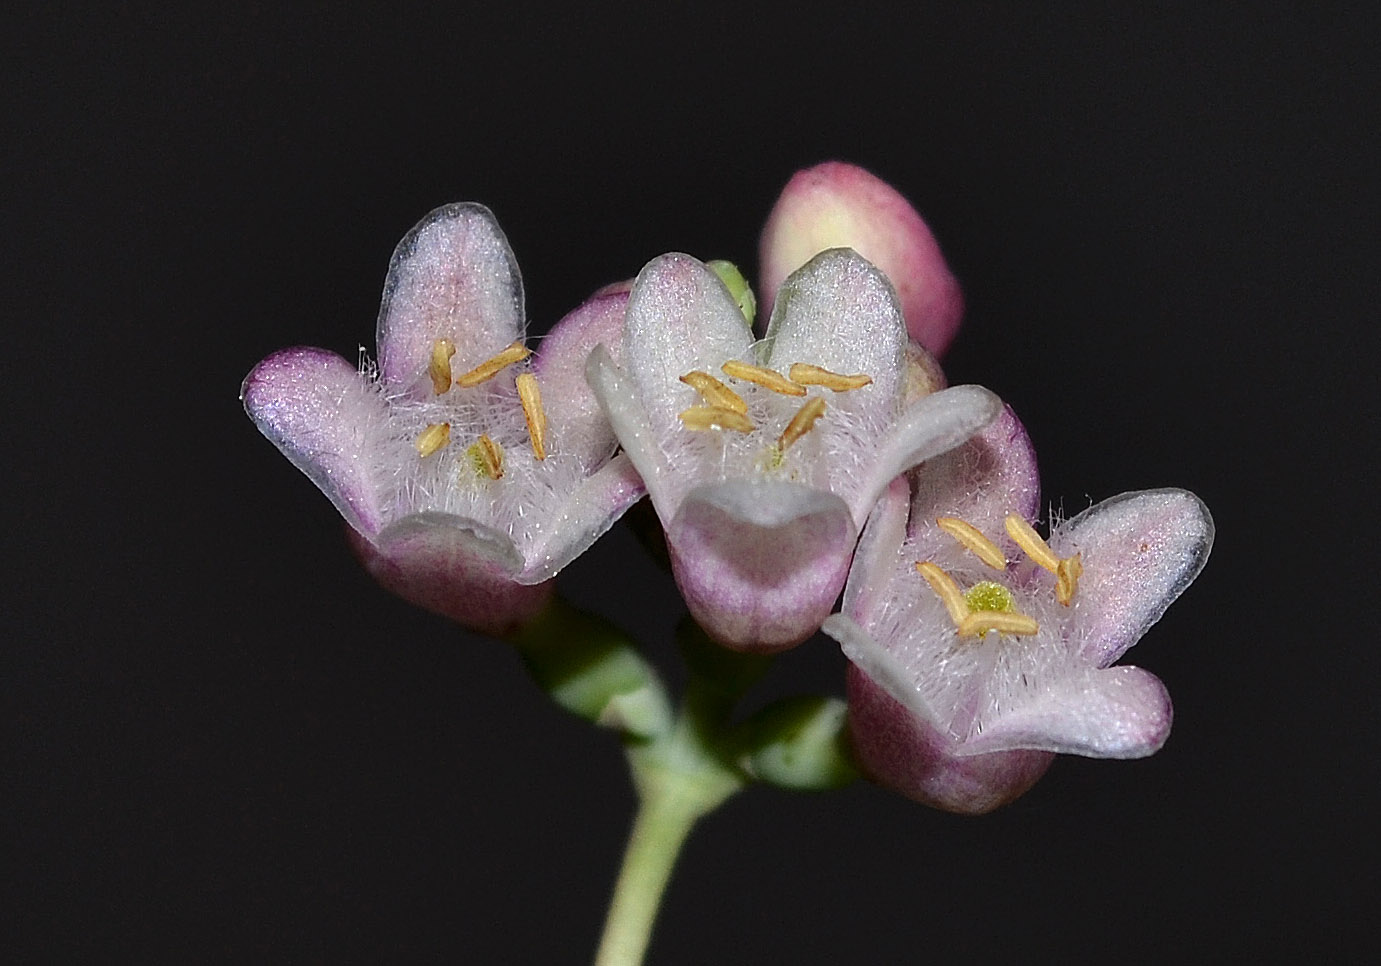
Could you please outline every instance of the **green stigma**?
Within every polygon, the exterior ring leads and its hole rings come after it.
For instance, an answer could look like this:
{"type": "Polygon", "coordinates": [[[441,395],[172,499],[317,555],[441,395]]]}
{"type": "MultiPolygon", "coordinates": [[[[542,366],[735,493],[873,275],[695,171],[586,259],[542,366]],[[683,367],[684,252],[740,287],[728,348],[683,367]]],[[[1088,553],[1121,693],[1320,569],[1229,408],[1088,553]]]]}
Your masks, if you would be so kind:
{"type": "Polygon", "coordinates": [[[1000,584],[990,581],[981,581],[969,589],[964,595],[965,602],[971,611],[1010,612],[1015,611],[1015,600],[1010,590],[1000,584]]]}
{"type": "Polygon", "coordinates": [[[753,324],[756,312],[756,298],[746,279],[733,263],[726,260],[715,260],[705,263],[723,282],[736,302],[749,327],[753,324]]]}

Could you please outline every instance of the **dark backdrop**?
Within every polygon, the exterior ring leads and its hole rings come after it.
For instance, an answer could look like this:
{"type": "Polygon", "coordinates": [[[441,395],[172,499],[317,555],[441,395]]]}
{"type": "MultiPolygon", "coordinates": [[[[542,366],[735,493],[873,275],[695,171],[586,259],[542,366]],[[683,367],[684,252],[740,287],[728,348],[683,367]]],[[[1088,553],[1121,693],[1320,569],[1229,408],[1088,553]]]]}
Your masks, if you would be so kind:
{"type": "MultiPolygon", "coordinates": [[[[855,4],[796,8],[788,20],[755,8],[581,7],[543,14],[499,4],[414,15],[400,4],[348,17],[337,4],[230,4],[215,14],[131,2],[21,14],[5,44],[6,311],[7,570],[3,653],[5,928],[49,958],[261,961],[351,960],[582,963],[592,952],[633,803],[616,741],[548,707],[507,649],[410,608],[376,588],[349,556],[335,511],[251,426],[235,396],[254,361],[284,345],[368,346],[391,246],[419,216],[444,201],[480,200],[495,210],[520,259],[537,332],[603,282],[629,276],[666,249],[755,264],[756,231],[792,170],[831,157],[859,162],[900,187],[930,220],[967,292],[970,314],[947,364],[954,381],[983,381],[1016,405],[1038,443],[1048,499],[1075,509],[1127,489],[1178,484],[1198,491],[1218,520],[1218,545],[1204,575],[1131,656],[1167,681],[1177,704],[1176,732],[1159,756],[1131,764],[1062,758],[1031,794],[1001,813],[970,821],[929,811],[864,783],[825,797],[751,789],[702,824],[687,847],[652,947],[651,963],[882,962],[1324,952],[1372,927],[1377,678],[1373,506],[1360,467],[1375,443],[1375,160],[1361,157],[1377,103],[1362,81],[1367,26],[1335,5],[964,4],[898,19],[855,4]]],[[[672,587],[620,527],[559,578],[565,590],[662,642],[680,610],[672,587]]],[[[822,637],[786,657],[759,698],[802,688],[839,690],[843,659],[822,637]]]]}

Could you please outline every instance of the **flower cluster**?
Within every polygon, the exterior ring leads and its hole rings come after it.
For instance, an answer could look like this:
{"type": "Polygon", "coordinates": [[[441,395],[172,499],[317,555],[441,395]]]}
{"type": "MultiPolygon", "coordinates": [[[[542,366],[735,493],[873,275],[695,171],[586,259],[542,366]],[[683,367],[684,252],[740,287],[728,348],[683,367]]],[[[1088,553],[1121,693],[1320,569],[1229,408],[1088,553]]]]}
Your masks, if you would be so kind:
{"type": "Polygon", "coordinates": [[[1170,705],[1160,681],[1138,668],[1112,666],[1204,565],[1213,535],[1207,511],[1192,494],[1168,489],[1118,496],[1038,535],[1038,480],[1030,443],[1015,415],[984,387],[947,385],[934,355],[948,347],[962,315],[962,295],[925,223],[896,191],[857,167],[828,163],[798,174],[782,194],[762,235],[763,296],[771,315],[760,337],[753,330],[751,299],[732,270],[679,253],[655,257],[632,283],[604,288],[554,326],[535,354],[524,345],[523,291],[513,252],[488,209],[469,203],[433,211],[399,243],[388,273],[377,331],[377,363],[358,367],[323,349],[293,348],[267,357],[246,378],[241,395],[253,422],[337,505],[365,565],[389,590],[482,632],[512,636],[544,612],[554,576],[646,493],[661,524],[675,580],[693,617],[714,641],[733,650],[770,653],[797,645],[823,626],[849,657],[849,732],[856,760],[871,777],[925,803],[960,812],[983,812],[1025,792],[1058,753],[1130,758],[1156,751],[1169,731],[1170,705]]]}

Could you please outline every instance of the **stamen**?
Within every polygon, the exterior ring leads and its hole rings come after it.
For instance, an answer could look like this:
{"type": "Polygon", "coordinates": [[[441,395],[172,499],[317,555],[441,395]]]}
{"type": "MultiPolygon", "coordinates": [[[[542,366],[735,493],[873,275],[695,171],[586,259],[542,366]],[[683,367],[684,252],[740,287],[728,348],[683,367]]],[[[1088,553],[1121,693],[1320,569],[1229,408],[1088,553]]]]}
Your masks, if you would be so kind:
{"type": "Polygon", "coordinates": [[[1069,606],[1077,588],[1079,578],[1083,571],[1081,560],[1081,554],[1076,553],[1073,557],[1061,559],[1057,568],[1056,598],[1062,605],[1069,606]]]}
{"type": "Polygon", "coordinates": [[[455,379],[455,384],[463,388],[469,388],[480,384],[494,377],[507,366],[525,359],[531,353],[520,341],[516,341],[499,353],[455,379]]]}
{"type": "Polygon", "coordinates": [[[800,407],[780,436],[777,445],[779,450],[783,453],[795,442],[811,430],[812,426],[825,414],[826,406],[822,397],[817,396],[811,399],[800,407]]]}
{"type": "Polygon", "coordinates": [[[973,611],[959,622],[958,633],[960,637],[980,636],[989,631],[996,631],[1002,634],[1023,635],[1033,635],[1039,632],[1039,624],[1034,618],[1018,613],[1008,613],[993,611],[973,611]]]}
{"type": "Polygon", "coordinates": [[[959,626],[971,613],[957,584],[945,571],[933,563],[927,561],[914,564],[917,570],[940,598],[954,623],[959,626]]]}
{"type": "Polygon", "coordinates": [[[731,377],[751,382],[780,394],[799,397],[806,395],[806,388],[789,380],[776,371],[735,360],[730,360],[722,365],[722,371],[731,377]]]}
{"type": "Polygon", "coordinates": [[[695,388],[705,401],[711,406],[728,409],[743,414],[747,414],[747,405],[745,400],[725,384],[707,373],[699,371],[692,371],[682,376],[679,380],[695,388]]]}
{"type": "Polygon", "coordinates": [[[477,441],[468,447],[467,454],[475,468],[476,472],[487,476],[494,481],[503,477],[504,465],[504,454],[501,446],[486,434],[482,434],[477,441]]]}
{"type": "Polygon", "coordinates": [[[1005,570],[1007,563],[1005,556],[999,548],[975,527],[963,520],[953,517],[941,517],[936,519],[936,524],[979,558],[984,563],[996,570],[1005,570]]]}
{"type": "Polygon", "coordinates": [[[450,428],[448,423],[429,424],[416,438],[414,443],[420,457],[424,458],[432,454],[447,444],[449,440],[450,428]]]}
{"type": "Polygon", "coordinates": [[[743,414],[728,408],[713,406],[699,406],[689,408],[678,415],[687,428],[692,430],[729,429],[742,433],[751,433],[755,427],[751,420],[743,414]]]}
{"type": "Polygon", "coordinates": [[[435,394],[440,395],[448,391],[452,384],[452,376],[450,360],[457,350],[451,341],[445,339],[435,340],[431,351],[428,372],[433,384],[435,394]]]}
{"type": "Polygon", "coordinates": [[[516,387],[523,410],[532,447],[536,459],[540,461],[546,458],[546,441],[547,419],[541,400],[540,392],[536,377],[530,373],[522,373],[516,379],[516,387]]]}
{"type": "Polygon", "coordinates": [[[789,377],[791,381],[804,386],[819,385],[836,392],[842,392],[862,388],[873,383],[872,378],[866,374],[844,375],[811,364],[801,363],[793,363],[789,370],[789,377]]]}
{"type": "Polygon", "coordinates": [[[1077,553],[1069,558],[1061,559],[1024,519],[1015,514],[1008,514],[1005,523],[1007,533],[1036,564],[1056,576],[1056,598],[1062,605],[1070,606],[1082,571],[1081,555],[1077,553]]]}
{"type": "Polygon", "coordinates": [[[1051,573],[1056,573],[1059,563],[1059,559],[1044,540],[1025,519],[1016,514],[1007,514],[1005,521],[1005,530],[1011,538],[1034,562],[1051,573]]]}

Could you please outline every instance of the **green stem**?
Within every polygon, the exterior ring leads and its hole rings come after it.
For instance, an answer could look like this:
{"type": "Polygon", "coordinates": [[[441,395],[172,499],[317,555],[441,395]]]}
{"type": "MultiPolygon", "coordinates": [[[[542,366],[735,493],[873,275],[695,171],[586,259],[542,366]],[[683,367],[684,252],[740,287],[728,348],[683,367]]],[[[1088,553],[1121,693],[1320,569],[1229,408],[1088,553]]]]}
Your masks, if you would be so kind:
{"type": "Polygon", "coordinates": [[[742,787],[746,776],[725,758],[722,747],[725,729],[737,699],[766,668],[765,661],[733,655],[705,641],[699,629],[690,624],[677,633],[690,670],[682,706],[671,727],[642,739],[628,738],[628,759],[639,803],[594,966],[639,966],[643,961],[660,904],[678,855],[696,821],[719,806],[742,787]]]}
{"type": "Polygon", "coordinates": [[[634,822],[610,906],[602,939],[595,960],[596,966],[637,966],[642,963],[662,897],[681,848],[695,823],[704,811],[703,796],[681,793],[672,787],[652,792],[642,798],[634,822]]]}

